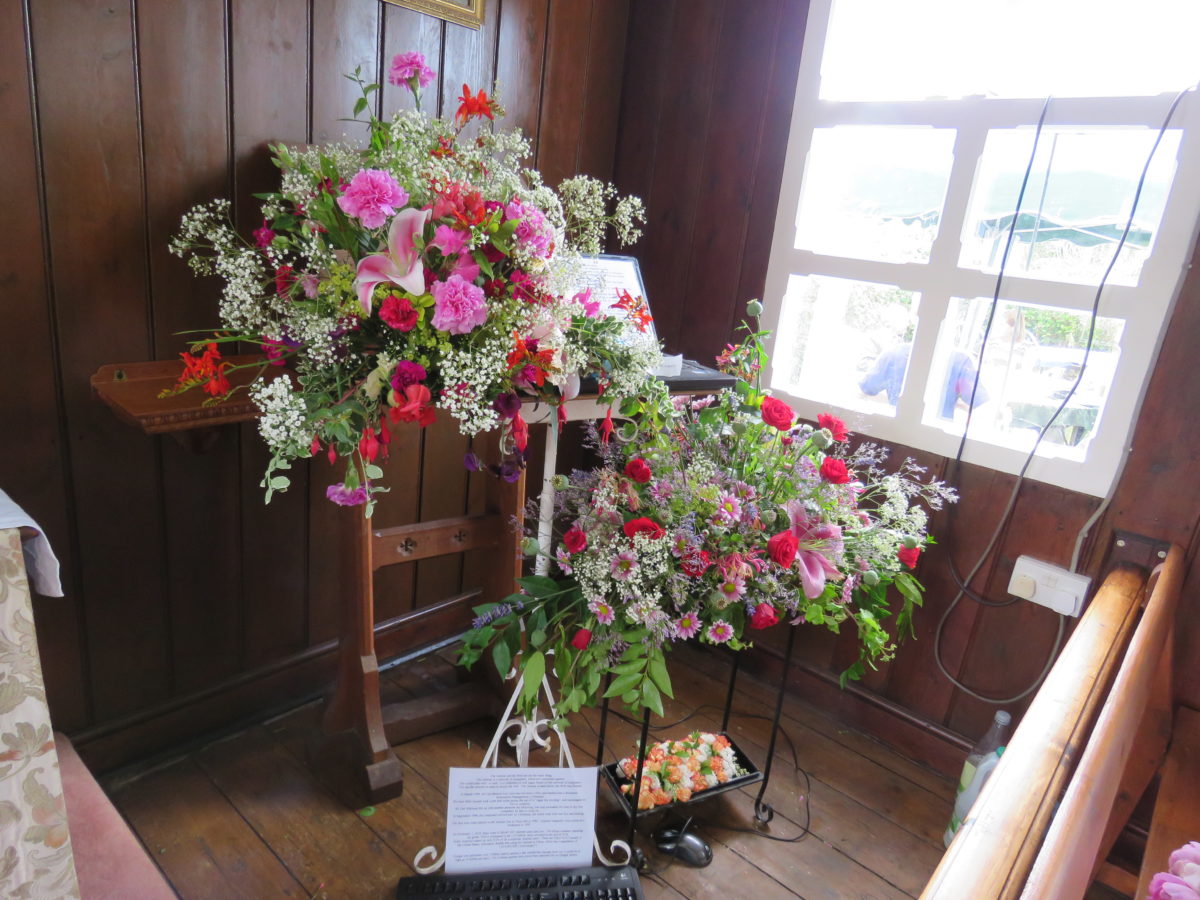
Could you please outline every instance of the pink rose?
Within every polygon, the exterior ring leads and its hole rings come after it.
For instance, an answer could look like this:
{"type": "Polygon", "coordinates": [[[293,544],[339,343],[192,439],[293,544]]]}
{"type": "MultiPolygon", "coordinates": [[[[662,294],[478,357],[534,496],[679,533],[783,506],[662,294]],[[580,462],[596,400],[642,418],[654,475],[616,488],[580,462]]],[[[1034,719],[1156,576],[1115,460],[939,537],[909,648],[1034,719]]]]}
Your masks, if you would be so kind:
{"type": "Polygon", "coordinates": [[[1184,879],[1167,872],[1161,872],[1154,875],[1150,883],[1146,900],[1197,900],[1200,896],[1184,879]]]}
{"type": "Polygon", "coordinates": [[[407,202],[408,194],[387,171],[376,169],[364,169],[356,173],[337,201],[338,205],[346,215],[359,219],[366,228],[379,228],[407,202]]]}
{"type": "Polygon", "coordinates": [[[487,306],[482,289],[455,274],[444,282],[435,282],[431,289],[435,302],[432,324],[435,328],[454,334],[463,334],[468,333],[485,322],[487,317],[487,306]]]}

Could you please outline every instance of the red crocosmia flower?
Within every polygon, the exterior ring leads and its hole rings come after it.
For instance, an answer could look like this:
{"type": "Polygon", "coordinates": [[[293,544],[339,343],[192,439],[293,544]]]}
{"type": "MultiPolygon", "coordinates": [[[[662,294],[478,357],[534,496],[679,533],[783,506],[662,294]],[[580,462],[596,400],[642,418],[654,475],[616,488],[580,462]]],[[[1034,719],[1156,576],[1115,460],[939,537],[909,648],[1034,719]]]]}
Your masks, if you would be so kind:
{"type": "Polygon", "coordinates": [[[519,452],[524,452],[528,446],[529,432],[528,425],[523,419],[519,412],[513,418],[511,422],[511,428],[515,446],[519,452]]]}
{"type": "Polygon", "coordinates": [[[644,534],[653,539],[658,539],[664,536],[665,532],[661,525],[648,518],[643,517],[627,521],[623,527],[624,534],[631,539],[638,534],[644,534]]]}
{"type": "Polygon", "coordinates": [[[606,416],[600,427],[601,441],[604,444],[608,444],[613,430],[612,411],[611,406],[607,412],[606,416]]]}
{"type": "Polygon", "coordinates": [[[768,541],[768,554],[774,562],[784,568],[789,568],[793,563],[797,555],[799,544],[797,536],[790,530],[773,535],[768,541]]]}
{"type": "Polygon", "coordinates": [[[823,461],[820,467],[820,474],[823,479],[833,484],[844,484],[849,483],[851,477],[844,461],[833,457],[826,457],[823,461]]]}
{"type": "Polygon", "coordinates": [[[579,650],[584,650],[589,644],[591,639],[592,633],[589,629],[581,628],[576,632],[571,641],[572,646],[579,650]]]}
{"type": "Polygon", "coordinates": [[[563,535],[563,544],[568,553],[574,554],[587,548],[587,538],[586,533],[577,527],[572,527],[563,535]]]}
{"type": "Polygon", "coordinates": [[[652,475],[651,469],[648,463],[642,457],[638,457],[629,460],[624,469],[624,474],[632,480],[640,484],[645,484],[651,479],[652,475]]]}
{"type": "Polygon", "coordinates": [[[493,108],[495,103],[489,98],[484,90],[480,89],[475,97],[471,96],[469,86],[464,83],[462,87],[462,94],[459,98],[460,105],[456,114],[456,121],[460,126],[465,124],[471,117],[486,117],[494,122],[493,108]]]}
{"type": "Polygon", "coordinates": [[[690,553],[685,556],[681,559],[681,568],[687,576],[699,578],[704,575],[708,568],[712,565],[709,553],[701,550],[690,553]]]}
{"type": "Polygon", "coordinates": [[[765,397],[762,403],[761,412],[762,420],[767,424],[781,431],[786,431],[791,428],[795,415],[793,410],[785,403],[773,397],[765,397]]]}
{"type": "Polygon", "coordinates": [[[921,551],[920,547],[901,547],[898,552],[898,557],[900,561],[910,569],[915,567],[919,559],[921,551]]]}
{"type": "Polygon", "coordinates": [[[205,392],[214,397],[222,397],[230,392],[232,386],[224,373],[230,364],[223,361],[217,342],[209,342],[201,355],[186,351],[179,354],[184,366],[174,389],[165,390],[160,396],[166,396],[198,386],[202,386],[205,392]]]}
{"type": "Polygon", "coordinates": [[[817,420],[820,427],[830,431],[834,440],[839,442],[846,441],[848,437],[845,424],[840,418],[827,413],[818,414],[817,420]]]}
{"type": "Polygon", "coordinates": [[[772,604],[766,602],[762,602],[757,606],[752,614],[749,624],[751,628],[760,629],[765,629],[778,623],[779,619],[778,614],[772,604]]]}

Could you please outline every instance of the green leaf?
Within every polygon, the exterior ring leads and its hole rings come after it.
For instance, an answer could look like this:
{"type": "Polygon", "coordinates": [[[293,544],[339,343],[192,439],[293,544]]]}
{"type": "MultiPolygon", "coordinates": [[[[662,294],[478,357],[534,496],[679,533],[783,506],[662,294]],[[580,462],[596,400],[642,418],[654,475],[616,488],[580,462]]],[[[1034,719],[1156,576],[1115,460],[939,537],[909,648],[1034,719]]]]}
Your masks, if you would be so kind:
{"type": "Polygon", "coordinates": [[[643,675],[639,672],[631,672],[615,678],[603,696],[609,698],[620,696],[634,688],[643,680],[643,675]]]}
{"type": "Polygon", "coordinates": [[[368,106],[368,101],[366,97],[361,97],[354,103],[353,114],[357,116],[362,113],[368,106]]]}
{"type": "Polygon", "coordinates": [[[664,715],[662,700],[658,689],[652,680],[646,679],[642,685],[643,691],[642,693],[643,705],[648,707],[660,717],[664,715]]]}
{"type": "Polygon", "coordinates": [[[280,491],[286,490],[290,485],[290,479],[285,476],[279,475],[271,478],[270,485],[273,490],[280,491]]]}
{"type": "Polygon", "coordinates": [[[545,631],[539,628],[533,631],[530,636],[530,640],[533,646],[540,648],[546,641],[547,636],[545,631]]]}
{"type": "Polygon", "coordinates": [[[530,595],[536,598],[541,598],[559,593],[561,589],[558,583],[553,579],[546,576],[534,575],[516,579],[517,584],[521,585],[530,595]]]}
{"type": "Polygon", "coordinates": [[[493,661],[501,677],[506,676],[511,669],[512,655],[506,643],[501,640],[496,643],[493,647],[492,653],[493,661]]]}
{"type": "Polygon", "coordinates": [[[671,698],[674,697],[671,683],[665,661],[661,655],[655,655],[650,658],[649,665],[649,676],[653,683],[662,693],[671,698]]]}
{"type": "Polygon", "coordinates": [[[525,702],[532,700],[540,689],[542,680],[545,674],[545,658],[541,651],[536,651],[526,656],[522,671],[524,682],[522,695],[525,702]]]}
{"type": "Polygon", "coordinates": [[[381,479],[384,474],[383,470],[379,467],[373,464],[369,464],[364,467],[364,471],[367,478],[372,479],[381,479]]]}
{"type": "Polygon", "coordinates": [[[646,661],[644,657],[643,658],[623,663],[612,668],[612,672],[617,676],[633,673],[640,673],[643,671],[646,661]]]}

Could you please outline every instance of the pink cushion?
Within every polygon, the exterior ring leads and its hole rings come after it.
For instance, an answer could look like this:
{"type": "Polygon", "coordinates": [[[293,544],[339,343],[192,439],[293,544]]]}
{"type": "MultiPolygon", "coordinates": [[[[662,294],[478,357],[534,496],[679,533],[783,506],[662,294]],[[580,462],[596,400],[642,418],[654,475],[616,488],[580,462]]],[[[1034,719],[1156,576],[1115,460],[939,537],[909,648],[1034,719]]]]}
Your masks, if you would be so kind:
{"type": "Polygon", "coordinates": [[[68,826],[82,900],[160,900],[176,900],[177,896],[125,821],[120,815],[87,769],[66,737],[56,732],[55,736],[68,819],[68,826]]]}

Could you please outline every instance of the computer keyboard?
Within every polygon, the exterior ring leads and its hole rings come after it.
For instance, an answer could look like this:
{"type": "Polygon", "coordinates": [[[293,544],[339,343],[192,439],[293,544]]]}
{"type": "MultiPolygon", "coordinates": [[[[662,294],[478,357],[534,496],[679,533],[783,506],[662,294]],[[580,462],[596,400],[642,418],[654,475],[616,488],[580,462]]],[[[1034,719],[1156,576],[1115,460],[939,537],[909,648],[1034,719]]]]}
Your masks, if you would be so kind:
{"type": "Polygon", "coordinates": [[[637,871],[630,866],[611,868],[598,866],[576,868],[485,872],[466,875],[437,875],[411,876],[401,879],[395,897],[407,900],[497,900],[645,900],[637,871]]]}

